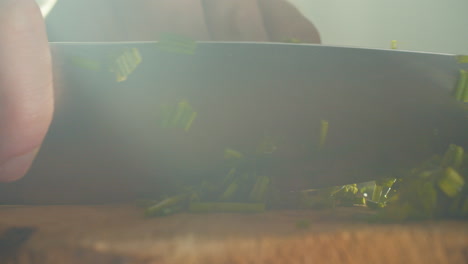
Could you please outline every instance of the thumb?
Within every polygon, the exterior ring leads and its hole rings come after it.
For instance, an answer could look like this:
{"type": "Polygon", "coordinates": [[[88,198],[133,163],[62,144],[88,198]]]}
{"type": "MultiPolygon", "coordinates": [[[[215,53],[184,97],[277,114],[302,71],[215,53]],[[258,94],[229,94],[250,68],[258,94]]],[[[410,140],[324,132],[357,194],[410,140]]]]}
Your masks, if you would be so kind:
{"type": "Polygon", "coordinates": [[[51,65],[51,61],[44,22],[39,8],[33,0],[0,0],[0,7],[0,181],[14,181],[24,176],[28,170],[40,147],[52,119],[53,105],[53,95],[51,65]]]}

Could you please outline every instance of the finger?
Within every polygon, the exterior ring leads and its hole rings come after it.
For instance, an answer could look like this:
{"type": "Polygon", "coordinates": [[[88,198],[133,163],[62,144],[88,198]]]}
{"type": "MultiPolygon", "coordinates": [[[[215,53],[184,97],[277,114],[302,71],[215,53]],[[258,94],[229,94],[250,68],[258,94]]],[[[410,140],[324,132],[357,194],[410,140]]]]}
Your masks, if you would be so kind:
{"type": "Polygon", "coordinates": [[[287,1],[283,0],[258,0],[259,5],[262,12],[265,27],[267,31],[271,41],[284,41],[290,39],[298,39],[300,42],[320,44],[321,40],[319,32],[315,26],[293,5],[287,1]]]}
{"type": "Polygon", "coordinates": [[[78,1],[60,1],[48,18],[49,41],[69,42],[84,41],[90,42],[123,41],[153,41],[158,39],[161,33],[169,32],[186,36],[198,40],[211,40],[206,27],[203,7],[200,0],[162,0],[158,1],[138,0],[82,0],[78,1]],[[86,14],[86,19],[83,19],[83,14],[86,14]]]}
{"type": "Polygon", "coordinates": [[[268,41],[268,36],[265,30],[260,10],[256,0],[239,0],[235,1],[227,0],[202,0],[207,27],[214,41],[268,41]]]}
{"type": "Polygon", "coordinates": [[[39,9],[34,0],[1,0],[0,5],[0,134],[0,181],[13,181],[22,177],[30,167],[51,122],[53,109],[53,98],[51,64],[50,56],[44,23],[39,9]]]}

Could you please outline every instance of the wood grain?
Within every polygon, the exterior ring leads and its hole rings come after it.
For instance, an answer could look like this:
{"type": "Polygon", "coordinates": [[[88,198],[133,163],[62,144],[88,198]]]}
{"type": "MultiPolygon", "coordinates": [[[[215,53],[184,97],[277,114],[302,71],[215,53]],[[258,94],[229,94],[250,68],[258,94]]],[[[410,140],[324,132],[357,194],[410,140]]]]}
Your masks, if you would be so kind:
{"type": "Polygon", "coordinates": [[[468,263],[468,223],[453,221],[394,224],[370,224],[362,219],[372,213],[364,208],[340,208],[335,210],[313,211],[273,211],[260,214],[180,214],[162,218],[144,219],[140,209],[131,205],[102,205],[98,206],[42,206],[0,207],[0,230],[17,226],[34,226],[38,231],[21,248],[14,263],[26,264],[81,263],[125,264],[190,263],[369,263],[468,263]],[[305,219],[311,222],[307,229],[298,229],[295,222],[305,219]]]}

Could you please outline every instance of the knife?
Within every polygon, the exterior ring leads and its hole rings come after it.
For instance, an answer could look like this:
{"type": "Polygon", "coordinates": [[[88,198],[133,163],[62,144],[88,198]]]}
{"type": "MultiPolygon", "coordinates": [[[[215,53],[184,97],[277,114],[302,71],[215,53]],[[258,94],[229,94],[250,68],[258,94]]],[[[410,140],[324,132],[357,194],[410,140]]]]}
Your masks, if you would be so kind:
{"type": "Polygon", "coordinates": [[[467,105],[454,99],[453,95],[462,69],[468,68],[456,55],[304,44],[207,42],[174,44],[157,42],[119,42],[114,43],[51,43],[55,79],[56,109],[51,127],[35,163],[24,179],[8,186],[0,186],[0,199],[11,202],[40,203],[89,203],[123,201],[142,195],[175,189],[182,185],[189,185],[211,177],[223,177],[229,172],[224,154],[229,150],[254,158],[263,142],[268,141],[271,147],[255,165],[285,191],[361,182],[392,175],[395,171],[410,168],[435,154],[442,154],[451,143],[468,148],[467,105]]]}

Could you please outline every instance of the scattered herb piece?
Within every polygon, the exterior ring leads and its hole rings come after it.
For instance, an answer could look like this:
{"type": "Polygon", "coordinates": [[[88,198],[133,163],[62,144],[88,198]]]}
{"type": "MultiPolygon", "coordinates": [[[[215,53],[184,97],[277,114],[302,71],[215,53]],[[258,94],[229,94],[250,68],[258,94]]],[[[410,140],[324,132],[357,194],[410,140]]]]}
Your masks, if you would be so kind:
{"type": "Polygon", "coordinates": [[[259,176],[257,177],[256,178],[256,182],[251,192],[249,197],[250,201],[255,202],[265,202],[266,196],[267,191],[270,183],[270,178],[266,176],[259,176]]]}
{"type": "Polygon", "coordinates": [[[84,57],[74,56],[70,58],[72,63],[73,64],[82,68],[85,69],[93,71],[99,71],[101,68],[101,63],[98,61],[84,57]]]}
{"type": "Polygon", "coordinates": [[[182,203],[187,200],[187,199],[192,194],[188,193],[184,193],[176,196],[170,197],[165,199],[160,202],[148,207],[147,208],[145,212],[146,217],[147,216],[165,216],[176,212],[180,210],[182,206],[182,203]]]}
{"type": "Polygon", "coordinates": [[[468,55],[457,55],[456,58],[458,63],[468,63],[468,55]]]}
{"type": "Polygon", "coordinates": [[[449,167],[444,170],[438,181],[438,185],[441,190],[448,196],[453,198],[454,197],[458,195],[461,191],[465,183],[463,177],[461,177],[457,171],[450,167],[449,167]]]}
{"type": "Polygon", "coordinates": [[[184,129],[184,131],[188,132],[192,126],[197,116],[197,112],[194,111],[192,107],[187,100],[183,99],[177,105],[177,106],[165,104],[161,105],[160,111],[161,115],[161,126],[164,128],[177,128],[184,129]]]}
{"type": "MultiPolygon", "coordinates": [[[[333,208],[337,206],[346,206],[365,205],[371,209],[377,210],[377,221],[398,221],[416,219],[428,219],[454,217],[461,218],[468,218],[468,187],[465,183],[468,169],[468,156],[461,147],[451,144],[443,157],[434,156],[413,169],[397,173],[398,177],[389,177],[370,182],[359,184],[351,184],[320,189],[306,190],[294,193],[297,199],[292,199],[285,204],[297,203],[297,208],[310,209],[333,208]],[[367,193],[372,193],[372,198],[366,201],[367,193]]],[[[217,181],[213,180],[205,180],[199,186],[188,188],[183,194],[167,198],[160,202],[149,206],[146,211],[147,215],[163,216],[177,212],[186,208],[191,212],[237,212],[263,212],[266,208],[266,203],[270,206],[275,203],[281,204],[288,197],[279,197],[271,183],[270,177],[257,173],[261,170],[257,161],[266,154],[271,154],[270,147],[264,148],[265,143],[261,142],[253,156],[246,155],[233,149],[225,148],[224,155],[226,165],[230,167],[228,173],[217,181]]],[[[308,224],[298,221],[296,227],[305,229],[308,224]]]]}
{"type": "Polygon", "coordinates": [[[464,152],[463,148],[460,147],[453,144],[451,144],[446,152],[442,161],[442,167],[452,167],[455,169],[460,169],[461,165],[462,165],[464,156],[464,152]]]}
{"type": "Polygon", "coordinates": [[[457,85],[455,89],[455,98],[459,101],[464,102],[468,102],[468,70],[460,70],[459,78],[458,81],[457,85]]]}
{"type": "Polygon", "coordinates": [[[134,72],[137,67],[142,61],[142,56],[137,48],[127,48],[115,54],[110,57],[110,61],[109,71],[114,73],[116,78],[116,82],[122,82],[127,80],[128,76],[134,72]]]}
{"type": "Polygon", "coordinates": [[[468,164],[459,161],[466,159],[466,155],[459,146],[450,145],[444,157],[435,157],[423,163],[417,168],[413,169],[399,181],[399,187],[397,193],[387,199],[386,206],[382,209],[378,215],[378,219],[388,221],[396,220],[400,221],[405,220],[409,220],[443,218],[468,218],[468,211],[466,207],[466,202],[468,198],[468,189],[465,182],[467,175],[463,176],[462,171],[466,171],[468,164]],[[465,157],[461,159],[460,155],[464,155],[465,157]],[[452,167],[456,165],[459,169],[452,167]]]}
{"type": "Polygon", "coordinates": [[[328,133],[329,124],[328,121],[324,120],[322,120],[321,123],[320,133],[319,144],[319,149],[323,149],[324,145],[325,145],[328,133]]]}

